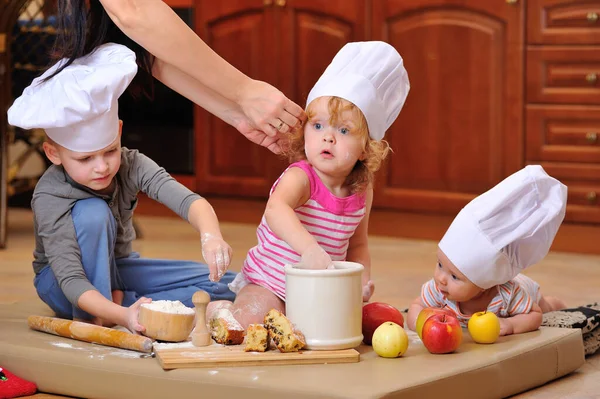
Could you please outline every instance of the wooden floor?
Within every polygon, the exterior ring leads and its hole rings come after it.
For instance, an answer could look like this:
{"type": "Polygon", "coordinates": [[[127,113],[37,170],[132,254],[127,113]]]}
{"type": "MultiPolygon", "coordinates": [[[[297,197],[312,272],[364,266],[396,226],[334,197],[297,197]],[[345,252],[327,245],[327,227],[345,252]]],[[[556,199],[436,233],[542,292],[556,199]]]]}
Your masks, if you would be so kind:
{"type": "MultiPolygon", "coordinates": [[[[419,293],[421,284],[431,277],[435,262],[436,241],[395,238],[372,234],[370,240],[373,268],[372,274],[376,289],[373,300],[387,302],[404,310],[419,293]]],[[[600,301],[600,256],[559,252],[552,252],[539,264],[530,269],[526,274],[538,281],[544,293],[562,297],[570,307],[600,301]]],[[[33,227],[31,211],[12,208],[9,213],[8,248],[0,251],[0,303],[12,303],[18,301],[35,300],[37,296],[32,284],[33,274],[31,264],[33,245],[33,227]]],[[[202,260],[199,237],[188,224],[175,217],[158,217],[141,215],[135,218],[144,236],[134,242],[134,249],[148,257],[202,260]]],[[[222,221],[222,233],[234,250],[232,270],[239,271],[247,250],[256,243],[255,229],[261,212],[259,205],[233,206],[227,201],[217,201],[215,208],[222,221]]],[[[591,357],[581,369],[567,377],[518,396],[520,398],[596,398],[600,396],[600,354],[591,357]]],[[[394,233],[402,229],[411,229],[417,232],[424,227],[404,220],[402,227],[384,215],[375,214],[373,218],[373,230],[380,234],[394,233]]],[[[595,235],[598,247],[600,235],[595,235]]],[[[50,398],[36,394],[36,398],[50,398]]]]}

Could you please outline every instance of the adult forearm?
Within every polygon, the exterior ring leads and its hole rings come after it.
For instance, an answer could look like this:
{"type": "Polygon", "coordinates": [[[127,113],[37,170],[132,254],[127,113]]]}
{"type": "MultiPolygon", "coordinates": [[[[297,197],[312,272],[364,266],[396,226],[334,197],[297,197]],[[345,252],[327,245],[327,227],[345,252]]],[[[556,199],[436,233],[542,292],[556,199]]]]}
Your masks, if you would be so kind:
{"type": "Polygon", "coordinates": [[[100,0],[108,14],[118,27],[129,37],[143,47],[157,58],[166,61],[228,99],[235,101],[239,89],[249,78],[243,74],[219,56],[190,29],[176,14],[170,7],[160,0],[100,0]]]}
{"type": "Polygon", "coordinates": [[[90,290],[85,292],[79,297],[78,302],[79,308],[94,316],[99,318],[105,321],[120,325],[127,326],[127,315],[126,308],[116,304],[106,298],[96,290],[90,290]]]}
{"type": "Polygon", "coordinates": [[[196,104],[219,118],[230,125],[235,126],[237,120],[244,115],[239,106],[234,102],[224,97],[215,91],[203,84],[198,80],[180,70],[173,65],[157,58],[153,68],[153,76],[164,84],[196,104]]]}

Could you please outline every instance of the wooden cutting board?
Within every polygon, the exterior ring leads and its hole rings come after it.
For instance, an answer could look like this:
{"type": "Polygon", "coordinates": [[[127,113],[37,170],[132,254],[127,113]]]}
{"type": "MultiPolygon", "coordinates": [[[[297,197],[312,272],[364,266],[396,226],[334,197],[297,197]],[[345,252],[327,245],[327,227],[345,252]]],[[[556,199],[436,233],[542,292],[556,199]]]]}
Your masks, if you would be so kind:
{"type": "Polygon", "coordinates": [[[212,345],[204,347],[183,348],[171,349],[158,349],[154,351],[163,369],[191,368],[202,367],[229,367],[283,365],[349,363],[359,362],[360,353],[353,349],[329,351],[318,351],[306,350],[298,352],[282,353],[277,350],[269,350],[265,352],[244,352],[244,345],[212,345]]]}

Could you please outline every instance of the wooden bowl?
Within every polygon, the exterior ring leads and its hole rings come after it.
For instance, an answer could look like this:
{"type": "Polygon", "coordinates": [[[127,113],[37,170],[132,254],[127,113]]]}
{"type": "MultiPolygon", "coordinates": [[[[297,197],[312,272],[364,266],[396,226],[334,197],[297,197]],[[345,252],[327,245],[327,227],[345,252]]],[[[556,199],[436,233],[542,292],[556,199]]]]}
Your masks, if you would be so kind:
{"type": "Polygon", "coordinates": [[[177,342],[185,341],[190,334],[194,326],[195,313],[187,314],[168,313],[150,309],[142,305],[139,312],[138,319],[139,323],[147,329],[142,334],[146,336],[160,341],[177,342]]]}

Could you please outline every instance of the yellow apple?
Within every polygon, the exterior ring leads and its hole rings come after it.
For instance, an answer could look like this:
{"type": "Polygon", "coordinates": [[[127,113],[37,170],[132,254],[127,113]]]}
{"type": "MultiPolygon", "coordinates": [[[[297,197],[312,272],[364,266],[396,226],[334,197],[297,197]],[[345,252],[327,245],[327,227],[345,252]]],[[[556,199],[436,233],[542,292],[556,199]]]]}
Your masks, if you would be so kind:
{"type": "Polygon", "coordinates": [[[395,358],[403,355],[407,350],[409,342],[407,334],[401,326],[393,322],[385,322],[378,327],[373,334],[372,341],[372,346],[375,352],[380,356],[386,358],[395,358]]]}
{"type": "Polygon", "coordinates": [[[494,343],[498,338],[500,334],[500,323],[498,317],[493,312],[481,311],[483,312],[478,312],[472,315],[468,323],[468,330],[471,336],[476,343],[489,344],[494,343]]]}

